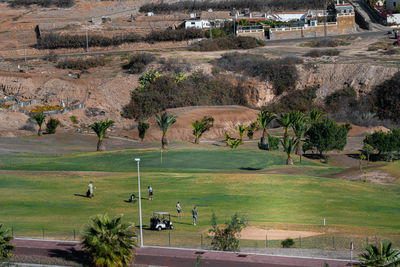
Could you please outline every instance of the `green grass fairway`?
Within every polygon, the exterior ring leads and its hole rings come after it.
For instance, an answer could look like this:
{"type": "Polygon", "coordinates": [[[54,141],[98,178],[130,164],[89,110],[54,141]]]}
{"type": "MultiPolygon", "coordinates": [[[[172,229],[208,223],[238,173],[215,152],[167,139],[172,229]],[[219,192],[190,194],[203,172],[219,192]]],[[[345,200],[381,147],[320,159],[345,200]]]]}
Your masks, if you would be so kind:
{"type": "MultiPolygon", "coordinates": [[[[154,190],[155,198],[153,202],[146,199],[142,201],[144,223],[148,224],[152,211],[168,211],[176,215],[175,206],[177,201],[181,201],[185,216],[181,219],[173,217],[175,228],[172,233],[176,236],[187,236],[203,234],[210,225],[210,218],[213,211],[217,214],[220,224],[236,212],[246,215],[253,225],[280,223],[287,225],[303,225],[313,227],[320,226],[324,217],[330,226],[353,229],[374,229],[379,233],[398,233],[400,229],[400,186],[352,182],[314,176],[333,172],[340,169],[305,160],[290,174],[269,174],[262,171],[278,167],[282,170],[285,159],[284,154],[250,150],[217,150],[177,150],[164,153],[162,166],[160,162],[160,152],[152,150],[127,150],[103,153],[87,153],[57,156],[42,156],[27,154],[0,157],[0,211],[1,223],[13,227],[16,236],[41,236],[44,228],[46,236],[51,236],[72,238],[74,229],[78,233],[93,215],[107,213],[111,215],[124,214],[125,220],[138,224],[138,205],[125,202],[132,192],[137,194],[137,170],[133,158],[141,157],[141,166],[142,196],[147,197],[147,185],[151,185],[154,190]],[[74,194],[85,194],[89,180],[94,180],[96,188],[93,200],[74,194]],[[195,204],[199,209],[199,226],[192,227],[190,211],[195,204]]],[[[165,238],[167,231],[157,235],[165,238]]],[[[155,235],[146,230],[146,236],[155,235]]],[[[287,172],[292,167],[284,167],[287,172]]]]}

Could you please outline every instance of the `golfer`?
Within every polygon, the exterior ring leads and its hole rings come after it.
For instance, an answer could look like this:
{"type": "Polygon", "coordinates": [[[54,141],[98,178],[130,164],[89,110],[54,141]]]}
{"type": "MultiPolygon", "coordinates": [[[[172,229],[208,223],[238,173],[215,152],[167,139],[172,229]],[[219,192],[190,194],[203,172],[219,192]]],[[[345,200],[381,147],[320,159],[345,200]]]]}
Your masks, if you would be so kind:
{"type": "Polygon", "coordinates": [[[148,188],[149,200],[153,200],[153,190],[151,186],[148,186],[148,188]]]}
{"type": "Polygon", "coordinates": [[[196,226],[198,212],[197,211],[195,206],[192,211],[193,219],[193,225],[196,226]]]}
{"type": "Polygon", "coordinates": [[[94,196],[93,192],[95,191],[93,191],[95,187],[94,188],[93,183],[91,180],[88,186],[88,190],[87,194],[89,198],[92,198],[94,196]]]}
{"type": "Polygon", "coordinates": [[[181,206],[179,201],[178,201],[176,206],[177,210],[178,217],[181,217],[181,206]]]}

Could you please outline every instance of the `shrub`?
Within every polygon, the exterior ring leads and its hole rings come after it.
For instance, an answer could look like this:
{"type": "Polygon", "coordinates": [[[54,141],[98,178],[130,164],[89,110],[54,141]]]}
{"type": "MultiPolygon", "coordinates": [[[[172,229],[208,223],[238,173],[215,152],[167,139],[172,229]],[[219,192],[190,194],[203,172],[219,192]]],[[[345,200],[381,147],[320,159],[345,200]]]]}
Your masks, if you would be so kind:
{"type": "Polygon", "coordinates": [[[13,1],[9,1],[10,8],[11,7],[18,7],[23,6],[28,7],[32,5],[38,5],[42,7],[48,7],[55,6],[59,7],[64,8],[72,7],[75,3],[75,0],[11,0],[13,1]]]}
{"type": "Polygon", "coordinates": [[[50,118],[48,122],[46,124],[47,133],[50,134],[55,134],[56,132],[56,128],[59,126],[60,122],[58,119],[50,118]]]}
{"type": "Polygon", "coordinates": [[[241,73],[246,76],[254,77],[258,77],[262,80],[269,81],[273,83],[275,94],[279,95],[286,91],[294,89],[298,75],[296,67],[293,63],[294,61],[286,58],[273,60],[269,60],[261,56],[252,54],[240,53],[234,52],[236,53],[229,53],[223,54],[221,58],[216,60],[214,64],[225,70],[241,73]]]}
{"type": "Polygon", "coordinates": [[[73,115],[72,115],[69,117],[72,123],[77,124],[79,121],[77,116],[73,115]]]}
{"type": "Polygon", "coordinates": [[[205,35],[208,38],[223,38],[227,36],[226,32],[219,28],[213,28],[212,31],[210,29],[206,30],[205,35]],[[211,34],[212,32],[212,36],[211,34]]]}
{"type": "Polygon", "coordinates": [[[305,46],[312,47],[333,47],[350,45],[350,43],[339,39],[323,39],[321,40],[314,40],[305,44],[305,46]]]}
{"type": "Polygon", "coordinates": [[[377,86],[374,90],[374,97],[375,95],[374,104],[374,111],[376,112],[380,119],[390,119],[396,123],[400,123],[400,72],[398,72],[390,79],[377,86]]]}
{"type": "Polygon", "coordinates": [[[293,110],[298,110],[304,112],[311,110],[313,106],[313,101],[316,97],[316,93],[319,87],[320,86],[310,86],[312,87],[307,87],[302,90],[295,90],[283,96],[279,101],[274,103],[269,106],[271,110],[276,113],[285,112],[289,112],[293,110]]]}
{"type": "Polygon", "coordinates": [[[224,227],[218,227],[217,222],[216,216],[213,212],[211,221],[212,227],[208,232],[212,233],[211,237],[211,245],[214,250],[227,251],[239,251],[239,236],[241,231],[247,224],[247,220],[245,217],[241,217],[241,219],[237,213],[234,214],[229,222],[226,222],[224,227]]]}
{"type": "Polygon", "coordinates": [[[104,66],[106,64],[106,60],[105,57],[89,57],[91,58],[81,59],[82,58],[74,59],[66,59],[57,63],[56,67],[59,68],[64,69],[85,70],[96,67],[100,66],[104,66]]]}
{"type": "Polygon", "coordinates": [[[293,239],[292,238],[288,238],[286,239],[281,242],[281,246],[284,248],[289,248],[293,246],[294,246],[295,243],[293,239]]]}
{"type": "Polygon", "coordinates": [[[341,52],[335,49],[329,49],[323,50],[313,49],[304,55],[304,56],[309,57],[314,57],[331,56],[338,56],[340,53],[341,52]]]}
{"type": "Polygon", "coordinates": [[[44,60],[55,63],[55,61],[56,63],[58,58],[57,54],[56,54],[52,51],[51,50],[48,54],[43,57],[44,60]]]}
{"type": "Polygon", "coordinates": [[[155,59],[154,55],[147,53],[138,53],[132,56],[127,64],[123,65],[123,69],[127,69],[129,73],[134,74],[142,73],[145,69],[146,65],[147,65],[155,60],[155,59]]]}
{"type": "Polygon", "coordinates": [[[233,0],[211,1],[201,1],[185,0],[172,3],[165,3],[161,1],[160,3],[150,3],[142,5],[139,10],[141,12],[169,13],[179,11],[210,10],[208,9],[217,10],[226,10],[231,11],[233,8],[238,10],[248,8],[253,11],[264,11],[265,9],[282,10],[312,9],[319,8],[323,8],[322,2],[318,0],[309,0],[305,1],[299,0],[274,1],[256,0],[233,0]]]}
{"type": "Polygon", "coordinates": [[[250,102],[249,97],[253,96],[257,98],[257,90],[252,86],[248,85],[244,82],[233,85],[231,81],[223,76],[211,77],[201,73],[197,72],[178,82],[174,75],[167,75],[159,76],[155,79],[142,79],[141,84],[138,88],[131,93],[131,100],[129,104],[123,108],[122,115],[127,118],[144,119],[149,117],[159,112],[168,108],[172,108],[188,106],[209,105],[241,105],[250,106],[250,102]]]}
{"type": "Polygon", "coordinates": [[[269,150],[278,150],[280,141],[280,139],[276,137],[271,136],[273,135],[268,134],[268,140],[269,150]]]}
{"type": "Polygon", "coordinates": [[[205,37],[205,32],[199,29],[186,29],[182,28],[184,29],[179,29],[175,30],[169,29],[156,31],[154,30],[149,33],[146,37],[145,40],[148,42],[152,42],[173,41],[183,41],[193,39],[201,38],[205,37]]]}
{"type": "Polygon", "coordinates": [[[243,49],[250,49],[258,47],[264,45],[264,43],[256,38],[243,36],[235,37],[231,36],[231,37],[212,39],[208,39],[191,45],[190,50],[195,51],[217,51],[222,50],[243,49]]]}
{"type": "Polygon", "coordinates": [[[378,151],[378,155],[381,156],[379,155],[389,156],[395,151],[399,152],[400,150],[400,130],[398,129],[392,129],[391,132],[385,133],[381,131],[378,131],[366,136],[364,140],[363,139],[364,146],[369,145],[374,151],[378,151]]]}
{"type": "Polygon", "coordinates": [[[139,137],[140,137],[142,141],[144,140],[145,136],[146,133],[150,126],[150,124],[143,121],[139,121],[138,124],[139,137]]]}
{"type": "Polygon", "coordinates": [[[326,108],[330,111],[331,111],[335,112],[339,110],[339,108],[344,108],[347,106],[356,104],[356,100],[357,92],[351,87],[346,87],[331,94],[327,96],[325,100],[326,106],[326,108]]]}

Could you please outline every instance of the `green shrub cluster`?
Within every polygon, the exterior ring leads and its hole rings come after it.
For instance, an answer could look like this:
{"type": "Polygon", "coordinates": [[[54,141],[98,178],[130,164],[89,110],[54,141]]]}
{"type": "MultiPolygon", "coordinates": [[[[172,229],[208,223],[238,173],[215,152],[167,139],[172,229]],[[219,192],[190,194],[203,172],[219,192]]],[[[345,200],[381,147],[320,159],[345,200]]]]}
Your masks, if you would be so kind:
{"type": "Polygon", "coordinates": [[[59,126],[60,122],[58,119],[50,118],[48,122],[46,124],[47,133],[50,134],[55,134],[56,132],[56,128],[59,126]]]}
{"type": "Polygon", "coordinates": [[[264,43],[256,38],[243,36],[236,37],[234,36],[230,36],[228,37],[202,40],[202,41],[191,45],[190,50],[195,51],[217,51],[222,50],[243,49],[250,49],[258,47],[264,45],[264,43]]]}
{"type": "Polygon", "coordinates": [[[380,119],[389,119],[393,121],[398,124],[400,123],[400,72],[398,72],[390,79],[384,82],[380,85],[375,88],[373,93],[374,95],[374,107],[373,111],[376,112],[380,119]]]}
{"type": "Polygon", "coordinates": [[[174,30],[170,29],[155,31],[155,30],[151,32],[146,36],[145,41],[150,42],[174,41],[183,41],[192,39],[203,38],[205,37],[205,32],[199,29],[187,29],[181,28],[183,29],[178,29],[174,30]]]}
{"type": "Polygon", "coordinates": [[[89,57],[91,58],[81,59],[82,58],[74,59],[66,59],[57,63],[56,67],[59,68],[64,69],[85,70],[96,67],[100,66],[104,66],[106,63],[106,59],[103,57],[89,57]]]}
{"type": "Polygon", "coordinates": [[[269,81],[273,83],[275,94],[279,95],[286,91],[294,89],[298,76],[297,70],[295,64],[302,62],[301,59],[291,58],[287,58],[270,60],[258,55],[243,53],[229,53],[223,54],[221,58],[216,60],[215,64],[219,67],[225,70],[241,73],[246,76],[254,77],[258,77],[262,80],[269,81]]]}
{"type": "Polygon", "coordinates": [[[400,152],[400,129],[392,129],[389,133],[385,133],[381,131],[375,132],[365,137],[363,141],[364,144],[367,144],[372,147],[373,150],[377,152],[378,159],[382,157],[388,159],[392,159],[392,154],[396,151],[398,155],[400,152]]]}
{"type": "Polygon", "coordinates": [[[28,7],[32,5],[37,5],[43,7],[47,7],[56,6],[62,8],[66,8],[71,7],[75,4],[75,0],[11,0],[13,1],[9,1],[9,6],[12,7],[19,7],[21,6],[28,7]]]}
{"type": "Polygon", "coordinates": [[[125,68],[129,73],[134,74],[142,73],[147,65],[155,60],[155,59],[154,55],[147,53],[137,53],[131,57],[128,63],[122,66],[124,70],[125,68]]]}
{"type": "Polygon", "coordinates": [[[316,93],[319,87],[320,86],[311,86],[305,88],[301,90],[295,90],[283,96],[276,102],[271,104],[269,107],[272,111],[276,113],[283,112],[288,112],[294,110],[298,110],[304,112],[311,110],[313,107],[313,102],[316,97],[316,93]]]}
{"type": "Polygon", "coordinates": [[[240,82],[236,85],[233,85],[230,80],[223,76],[211,77],[200,72],[196,72],[188,76],[184,79],[179,80],[173,75],[158,76],[144,86],[139,86],[136,90],[132,91],[130,103],[123,108],[122,115],[127,118],[144,119],[149,117],[165,109],[188,106],[213,105],[241,105],[250,106],[248,95],[257,95],[257,90],[253,87],[247,86],[245,82],[240,82]]]}
{"type": "Polygon", "coordinates": [[[204,10],[205,11],[210,9],[215,10],[226,10],[230,11],[234,9],[238,10],[248,8],[253,11],[263,11],[267,9],[280,10],[314,9],[318,7],[321,8],[324,6],[323,2],[319,0],[287,0],[283,1],[261,0],[233,0],[211,1],[205,1],[185,0],[172,3],[166,3],[162,1],[158,3],[150,3],[142,5],[139,10],[141,12],[170,13],[172,12],[183,11],[204,10]]]}
{"type": "Polygon", "coordinates": [[[340,90],[336,91],[329,95],[325,98],[326,108],[327,110],[332,112],[336,112],[340,109],[347,108],[348,106],[352,106],[356,105],[356,99],[357,93],[354,88],[350,87],[347,87],[340,90]]]}

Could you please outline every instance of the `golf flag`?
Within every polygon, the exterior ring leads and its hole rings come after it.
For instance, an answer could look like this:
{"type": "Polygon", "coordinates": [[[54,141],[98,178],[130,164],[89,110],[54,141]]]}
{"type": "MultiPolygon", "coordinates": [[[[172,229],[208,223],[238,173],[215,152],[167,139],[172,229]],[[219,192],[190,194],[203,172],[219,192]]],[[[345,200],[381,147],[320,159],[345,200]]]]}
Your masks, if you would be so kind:
{"type": "Polygon", "coordinates": [[[350,250],[353,251],[354,249],[354,244],[352,241],[350,244],[350,250]]]}

